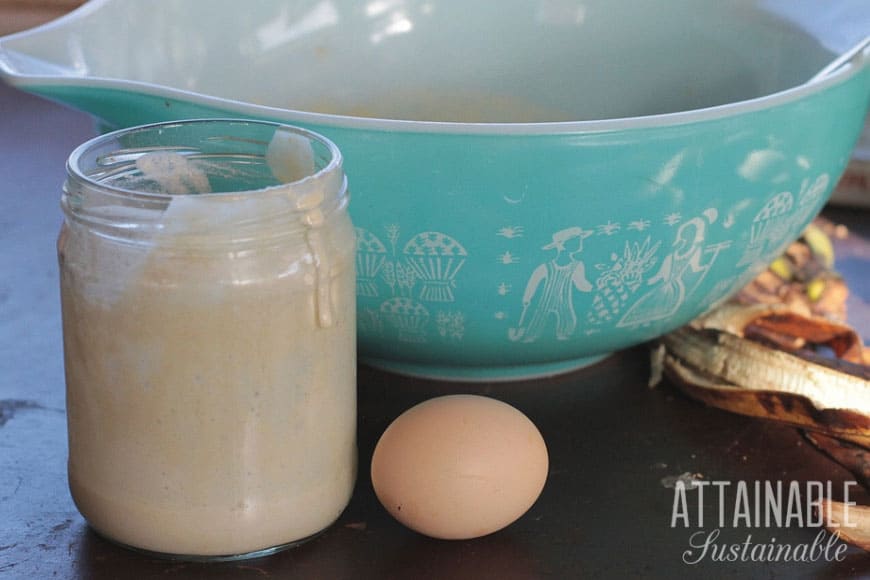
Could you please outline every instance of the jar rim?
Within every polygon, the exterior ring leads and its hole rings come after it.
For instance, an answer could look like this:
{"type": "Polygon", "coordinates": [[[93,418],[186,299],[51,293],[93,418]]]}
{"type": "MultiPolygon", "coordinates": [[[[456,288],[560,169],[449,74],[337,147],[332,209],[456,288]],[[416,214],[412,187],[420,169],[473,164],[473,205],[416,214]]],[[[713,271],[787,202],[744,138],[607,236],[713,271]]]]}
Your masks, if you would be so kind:
{"type": "Polygon", "coordinates": [[[77,146],[69,155],[66,162],[67,176],[82,185],[99,190],[102,194],[115,195],[127,198],[133,197],[153,202],[170,201],[180,194],[139,190],[121,187],[95,178],[84,170],[81,164],[88,154],[92,154],[102,146],[124,135],[157,131],[184,126],[207,125],[221,126],[254,125],[262,127],[272,127],[276,130],[286,131],[303,137],[322,146],[328,153],[329,159],[326,165],[297,180],[256,188],[227,191],[197,192],[196,197],[248,196],[259,193],[274,192],[286,193],[297,188],[305,188],[328,180],[337,173],[342,176],[342,183],[337,189],[337,199],[346,195],[346,182],[342,174],[343,157],[340,150],[334,142],[320,134],[304,128],[283,123],[255,119],[214,117],[216,118],[199,118],[157,122],[123,128],[99,135],[77,146]]]}

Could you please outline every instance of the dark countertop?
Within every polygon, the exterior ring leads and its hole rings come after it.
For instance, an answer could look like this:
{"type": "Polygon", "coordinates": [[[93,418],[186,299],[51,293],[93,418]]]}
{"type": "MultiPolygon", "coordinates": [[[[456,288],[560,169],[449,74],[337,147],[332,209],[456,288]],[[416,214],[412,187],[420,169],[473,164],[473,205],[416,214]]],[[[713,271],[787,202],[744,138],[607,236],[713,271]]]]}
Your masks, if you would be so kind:
{"type": "MultiPolygon", "coordinates": [[[[61,218],[58,202],[67,154],[94,133],[89,117],[0,86],[0,357],[0,579],[66,578],[352,578],[477,579],[740,577],[747,578],[844,578],[870,574],[870,555],[850,547],[843,562],[715,562],[707,558],[692,566],[681,561],[693,533],[717,529],[715,496],[705,496],[705,528],[670,527],[674,494],[661,480],[688,472],[702,474],[706,480],[752,483],[770,481],[831,481],[836,495],[853,476],[815,451],[794,429],[721,412],[690,401],[665,383],[655,390],[647,389],[648,355],[645,346],[621,352],[590,368],[552,379],[508,384],[449,384],[410,379],[361,367],[359,378],[359,415],[360,475],[352,501],[340,520],[318,539],[295,549],[263,559],[212,565],[156,560],[112,545],[89,530],[70,499],[66,479],[66,441],[60,319],[54,242],[61,218]],[[551,470],[542,497],[522,519],[502,532],[472,541],[436,541],[415,534],[392,520],[376,501],[368,476],[368,466],[376,439],[392,419],[415,402],[454,391],[492,395],[519,407],[539,426],[550,450],[551,470]]],[[[870,213],[828,209],[827,217],[850,226],[849,239],[838,242],[839,268],[851,283],[853,320],[867,339],[870,327],[870,213]]],[[[796,524],[778,529],[732,527],[727,521],[717,542],[741,545],[751,534],[753,542],[797,545],[812,543],[820,529],[796,524]]]]}

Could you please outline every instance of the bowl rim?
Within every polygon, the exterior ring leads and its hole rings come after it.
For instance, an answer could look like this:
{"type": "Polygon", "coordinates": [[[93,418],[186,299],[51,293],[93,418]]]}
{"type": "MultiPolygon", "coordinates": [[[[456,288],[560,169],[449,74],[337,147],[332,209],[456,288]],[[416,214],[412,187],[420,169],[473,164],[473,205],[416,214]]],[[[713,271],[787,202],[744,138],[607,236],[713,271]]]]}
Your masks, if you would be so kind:
{"type": "Polygon", "coordinates": [[[218,110],[225,117],[231,114],[286,123],[297,123],[335,128],[404,133],[436,133],[482,135],[551,135],[606,132],[667,127],[720,119],[763,110],[787,104],[845,82],[860,73],[870,65],[870,46],[866,46],[830,73],[812,78],[799,85],[758,97],[695,109],[648,115],[574,121],[530,122],[469,122],[409,120],[334,114],[283,108],[212,95],[156,83],[119,78],[70,74],[66,75],[30,74],[19,71],[7,61],[5,54],[24,54],[9,47],[15,40],[61,28],[72,22],[84,19],[104,5],[117,0],[90,0],[65,15],[36,27],[0,37],[0,79],[19,89],[37,93],[50,92],[50,87],[111,90],[171,99],[218,110]]]}

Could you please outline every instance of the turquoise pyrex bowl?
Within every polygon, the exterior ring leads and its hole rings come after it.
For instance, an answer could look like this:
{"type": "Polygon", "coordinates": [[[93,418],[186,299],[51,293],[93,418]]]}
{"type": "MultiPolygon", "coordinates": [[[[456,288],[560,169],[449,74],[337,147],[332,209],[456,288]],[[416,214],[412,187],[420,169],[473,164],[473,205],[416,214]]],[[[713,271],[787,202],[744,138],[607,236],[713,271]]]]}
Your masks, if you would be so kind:
{"type": "Polygon", "coordinates": [[[358,334],[361,359],[399,372],[450,379],[495,380],[545,375],[577,367],[685,324],[744,285],[793,240],[822,207],[846,164],[865,119],[870,91],[869,54],[856,43],[870,28],[866,3],[843,1],[834,12],[829,2],[674,0],[661,3],[543,0],[468,3],[457,0],[263,1],[244,5],[229,1],[162,0],[153,2],[95,0],[57,22],[0,40],[0,72],[11,85],[90,112],[108,128],[192,117],[255,117],[306,126],[334,140],[344,153],[352,195],[350,210],[358,232],[358,334]],[[859,47],[826,69],[849,45],[859,47]]]}

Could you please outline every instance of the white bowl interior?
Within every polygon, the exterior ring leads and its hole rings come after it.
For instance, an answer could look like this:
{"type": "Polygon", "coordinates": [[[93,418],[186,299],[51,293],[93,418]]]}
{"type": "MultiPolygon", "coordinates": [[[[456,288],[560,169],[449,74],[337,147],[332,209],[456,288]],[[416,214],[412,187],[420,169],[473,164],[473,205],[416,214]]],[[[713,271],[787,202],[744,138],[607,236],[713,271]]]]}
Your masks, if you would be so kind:
{"type": "MultiPolygon", "coordinates": [[[[618,0],[365,0],[316,0],[239,2],[235,0],[163,0],[128,2],[94,2],[74,17],[35,34],[6,39],[7,65],[17,57],[22,68],[37,65],[50,74],[135,80],[278,108],[396,119],[480,122],[537,122],[621,118],[696,109],[764,96],[805,82],[832,58],[834,51],[811,25],[829,2],[797,0],[669,0],[665,2],[618,0]]],[[[856,20],[846,13],[842,21],[856,20]]]]}

